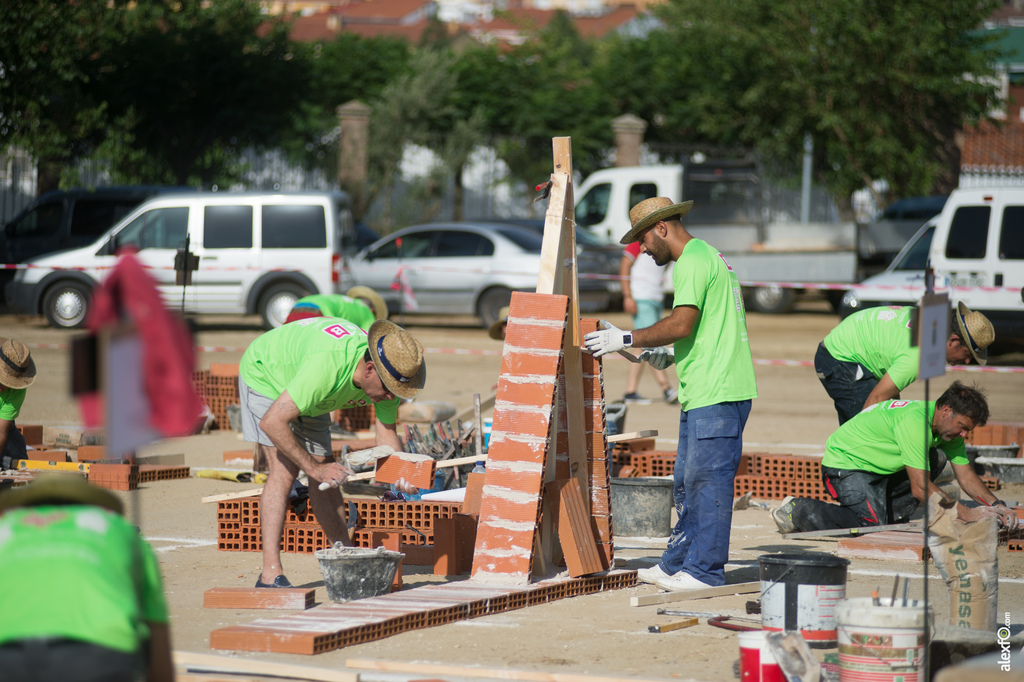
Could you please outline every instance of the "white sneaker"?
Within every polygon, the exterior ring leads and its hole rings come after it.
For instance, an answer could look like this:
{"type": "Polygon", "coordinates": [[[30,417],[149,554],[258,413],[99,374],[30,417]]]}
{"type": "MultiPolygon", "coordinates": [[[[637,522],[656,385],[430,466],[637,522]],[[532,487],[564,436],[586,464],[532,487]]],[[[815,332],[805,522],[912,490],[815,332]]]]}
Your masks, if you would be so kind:
{"type": "Polygon", "coordinates": [[[657,564],[649,568],[642,568],[637,570],[637,580],[642,583],[655,584],[660,579],[668,578],[671,577],[660,568],[660,564],[657,564]]]}
{"type": "Polygon", "coordinates": [[[680,571],[674,575],[655,581],[655,585],[663,590],[675,592],[680,591],[693,590],[710,588],[712,586],[703,582],[684,572],[680,571]]]}
{"type": "Polygon", "coordinates": [[[791,496],[787,496],[782,502],[780,506],[771,511],[771,515],[781,534],[787,534],[795,531],[795,527],[792,516],[795,505],[795,497],[791,496]]]}

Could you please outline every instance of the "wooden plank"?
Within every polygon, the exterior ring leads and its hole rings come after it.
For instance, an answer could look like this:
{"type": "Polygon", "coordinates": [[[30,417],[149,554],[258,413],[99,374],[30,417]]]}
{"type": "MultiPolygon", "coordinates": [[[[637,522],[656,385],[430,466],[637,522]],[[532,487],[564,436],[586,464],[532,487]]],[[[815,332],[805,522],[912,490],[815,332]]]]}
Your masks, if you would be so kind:
{"type": "Polygon", "coordinates": [[[631,432],[609,436],[605,439],[609,443],[614,443],[643,438],[657,437],[659,432],[653,429],[635,432],[631,432]]]}
{"type": "Polygon", "coordinates": [[[696,590],[689,590],[673,592],[665,592],[657,594],[634,597],[630,599],[630,606],[643,606],[689,600],[751,593],[760,591],[762,585],[757,581],[722,586],[696,590]]]}
{"type": "Polygon", "coordinates": [[[539,672],[499,668],[466,667],[438,664],[375,660],[371,659],[346,659],[346,668],[409,673],[419,676],[423,675],[471,678],[505,679],[529,682],[653,682],[635,677],[604,677],[570,673],[539,672]]]}
{"type": "Polygon", "coordinates": [[[648,626],[648,631],[652,633],[663,633],[685,628],[693,626],[698,624],[698,618],[692,617],[671,623],[659,625],[654,625],[648,626]]]}
{"type": "Polygon", "coordinates": [[[204,592],[204,608],[255,609],[274,609],[303,610],[314,607],[315,602],[315,590],[303,588],[239,588],[217,587],[204,592]]]}
{"type": "Polygon", "coordinates": [[[180,651],[175,650],[173,654],[174,666],[190,671],[205,671],[280,677],[291,679],[309,680],[317,682],[359,682],[359,674],[353,672],[323,668],[296,665],[230,656],[223,656],[180,651]]]}
{"type": "Polygon", "coordinates": [[[255,496],[261,494],[263,489],[260,487],[243,491],[212,495],[201,498],[201,503],[209,503],[236,499],[255,496]]]}

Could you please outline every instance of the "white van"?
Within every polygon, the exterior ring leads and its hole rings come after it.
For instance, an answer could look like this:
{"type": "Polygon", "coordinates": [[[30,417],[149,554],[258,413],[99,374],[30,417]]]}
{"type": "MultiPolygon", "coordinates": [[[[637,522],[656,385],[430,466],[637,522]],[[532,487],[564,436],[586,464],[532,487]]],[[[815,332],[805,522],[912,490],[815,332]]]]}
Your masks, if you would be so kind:
{"type": "Polygon", "coordinates": [[[958,189],[951,193],[941,213],[923,227],[903,250],[886,273],[866,280],[844,295],[841,310],[847,314],[861,308],[891,304],[914,304],[924,292],[924,264],[919,256],[926,251],[935,275],[936,291],[947,291],[951,299],[963,302],[972,309],[983,312],[993,323],[998,343],[1024,344],[1024,188],[1001,187],[985,189],[958,189]]]}
{"type": "Polygon", "coordinates": [[[260,314],[267,329],[282,325],[296,299],[313,293],[338,293],[338,283],[345,251],[356,246],[349,197],[341,192],[302,193],[207,193],[156,197],[140,205],[89,246],[33,258],[5,289],[6,304],[25,313],[43,314],[53,327],[80,328],[87,317],[93,287],[116,262],[118,249],[134,246],[143,265],[149,266],[168,307],[191,313],[215,313],[260,314]],[[174,258],[189,236],[189,251],[199,257],[198,270],[192,273],[192,285],[175,285],[174,258]]]}

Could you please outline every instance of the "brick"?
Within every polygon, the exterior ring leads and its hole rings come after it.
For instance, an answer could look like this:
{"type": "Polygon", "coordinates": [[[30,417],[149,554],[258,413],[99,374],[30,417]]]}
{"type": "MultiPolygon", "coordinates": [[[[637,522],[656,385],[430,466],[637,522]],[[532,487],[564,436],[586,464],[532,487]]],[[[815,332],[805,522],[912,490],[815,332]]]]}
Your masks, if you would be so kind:
{"type": "Polygon", "coordinates": [[[229,462],[239,459],[248,460],[252,460],[254,457],[253,449],[240,450],[229,450],[223,452],[223,462],[229,462]]]}
{"type": "Polygon", "coordinates": [[[568,306],[568,297],[562,295],[530,293],[526,292],[513,292],[510,305],[509,320],[509,326],[516,324],[528,324],[532,322],[561,322],[564,329],[568,306]]]}
{"type": "Polygon", "coordinates": [[[564,333],[564,327],[558,326],[523,323],[519,324],[509,324],[506,330],[505,345],[522,348],[558,348],[562,346],[564,333]]]}
{"type": "Polygon", "coordinates": [[[558,496],[558,510],[556,526],[560,543],[570,577],[577,577],[601,571],[603,567],[596,547],[596,543],[579,483],[575,478],[565,481],[554,481],[545,486],[545,494],[558,496]]]}
{"type": "Polygon", "coordinates": [[[315,590],[302,588],[280,588],[276,589],[256,588],[238,588],[216,587],[204,592],[204,608],[251,609],[275,609],[302,610],[312,608],[315,603],[315,590]]]}
{"type": "Polygon", "coordinates": [[[526,352],[507,346],[503,353],[500,372],[501,376],[555,376],[559,362],[559,356],[553,353],[545,354],[537,352],[526,352]]]}
{"type": "Polygon", "coordinates": [[[100,460],[108,459],[107,452],[105,446],[99,445],[80,445],[77,450],[77,461],[82,462],[90,462],[100,460]]]}
{"type": "Polygon", "coordinates": [[[237,378],[239,374],[239,364],[223,363],[211,363],[209,371],[210,375],[216,377],[233,377],[237,378]]]}
{"type": "Polygon", "coordinates": [[[378,483],[396,483],[400,478],[404,478],[407,482],[422,489],[428,489],[433,486],[435,479],[435,471],[436,461],[431,458],[421,461],[410,460],[398,454],[393,454],[376,460],[376,467],[374,478],[378,483]]]}
{"type": "Polygon", "coordinates": [[[26,458],[30,460],[50,462],[71,462],[70,454],[65,450],[58,450],[41,446],[34,449],[30,449],[26,450],[26,458]]]}
{"type": "Polygon", "coordinates": [[[435,523],[434,534],[434,562],[433,571],[435,575],[443,575],[448,576],[461,574],[459,543],[457,537],[457,522],[453,519],[438,519],[435,523]]]}
{"type": "MultiPolygon", "coordinates": [[[[375,548],[383,546],[385,549],[396,552],[401,552],[401,532],[375,531],[371,533],[371,543],[370,548],[375,548]]],[[[398,591],[402,589],[402,567],[403,560],[399,562],[391,588],[392,592],[398,591]]]]}
{"type": "Polygon", "coordinates": [[[18,425],[17,427],[24,437],[26,444],[32,446],[41,445],[43,442],[43,425],[18,425]]]}
{"type": "Polygon", "coordinates": [[[401,545],[401,551],[405,556],[402,561],[402,565],[419,566],[434,566],[434,547],[432,544],[424,545],[418,545],[408,544],[403,542],[401,545]]]}
{"type": "Polygon", "coordinates": [[[484,473],[470,473],[467,478],[466,491],[461,510],[463,514],[479,516],[482,494],[482,490],[486,474],[484,473]]]}
{"type": "Polygon", "coordinates": [[[550,387],[542,384],[529,382],[502,382],[496,394],[496,401],[512,403],[520,407],[532,407],[536,409],[542,409],[550,406],[553,392],[550,387]]]}
{"type": "Polygon", "coordinates": [[[925,550],[923,546],[923,534],[919,531],[882,531],[866,534],[860,537],[839,539],[837,555],[848,558],[868,558],[888,560],[921,561],[925,550]]]}

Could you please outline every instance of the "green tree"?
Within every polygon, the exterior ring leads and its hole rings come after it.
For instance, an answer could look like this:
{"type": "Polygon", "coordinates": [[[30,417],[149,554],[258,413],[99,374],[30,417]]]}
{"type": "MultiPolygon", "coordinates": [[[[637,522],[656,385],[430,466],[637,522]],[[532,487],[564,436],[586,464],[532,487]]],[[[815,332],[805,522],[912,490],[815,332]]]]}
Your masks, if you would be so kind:
{"type": "MultiPolygon", "coordinates": [[[[655,10],[665,23],[665,32],[683,62],[701,66],[691,70],[677,113],[665,115],[664,126],[705,139],[754,148],[767,159],[790,164],[799,157],[805,132],[813,134],[818,179],[847,204],[851,192],[881,178],[888,180],[893,196],[928,193],[954,186],[959,157],[953,138],[964,124],[981,119],[996,101],[995,52],[989,39],[974,32],[999,3],[992,0],[923,0],[896,3],[884,0],[735,0],[725,3],[708,3],[697,0],[671,0],[655,10]]],[[[655,87],[671,87],[671,83],[655,83],[655,87]]]]}
{"type": "MultiPolygon", "coordinates": [[[[126,177],[138,172],[138,180],[207,185],[230,183],[239,173],[236,150],[250,146],[262,148],[274,145],[290,124],[292,113],[305,94],[302,65],[295,59],[284,22],[267,20],[256,4],[241,0],[220,0],[212,4],[199,0],[153,0],[107,16],[109,29],[86,63],[96,99],[107,102],[113,137],[132,140],[131,149],[145,151],[144,158],[136,154],[111,156],[114,169],[126,177]]],[[[124,144],[109,138],[102,150],[124,149],[124,144]]]]}
{"type": "MultiPolygon", "coordinates": [[[[86,94],[90,81],[82,66],[82,58],[95,44],[103,30],[108,3],[63,1],[51,2],[12,1],[0,3],[0,148],[7,149],[14,145],[21,147],[40,161],[39,192],[57,188],[60,167],[80,150],[79,142],[102,127],[104,107],[86,94]]],[[[112,2],[111,7],[121,6],[124,2],[112,2]]]]}

